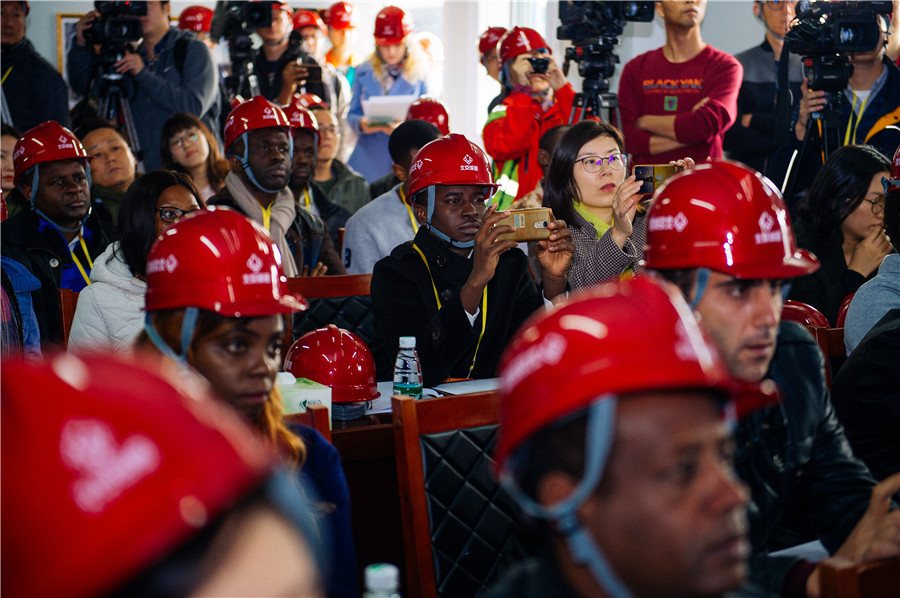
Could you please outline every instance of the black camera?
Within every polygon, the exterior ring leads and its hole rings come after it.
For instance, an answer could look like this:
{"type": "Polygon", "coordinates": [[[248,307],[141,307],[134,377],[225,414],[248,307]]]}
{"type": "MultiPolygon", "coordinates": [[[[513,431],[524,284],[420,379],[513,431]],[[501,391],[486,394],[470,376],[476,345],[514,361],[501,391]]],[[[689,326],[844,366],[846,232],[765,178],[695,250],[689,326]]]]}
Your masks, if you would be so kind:
{"type": "Polygon", "coordinates": [[[548,69],[550,61],[549,58],[528,58],[532,68],[532,73],[539,74],[546,73],[548,69]]]}
{"type": "Polygon", "coordinates": [[[99,14],[90,29],[86,30],[84,35],[89,45],[100,44],[103,48],[102,54],[121,54],[124,50],[124,45],[133,42],[139,41],[143,36],[142,25],[138,16],[147,15],[147,7],[145,2],[125,1],[96,1],[94,5],[99,14]]]}
{"type": "Polygon", "coordinates": [[[233,0],[225,1],[219,0],[216,5],[212,22],[210,35],[212,39],[217,41],[224,37],[230,42],[232,38],[253,33],[255,29],[270,27],[272,23],[272,9],[276,2],[272,1],[249,2],[241,0],[233,0]]]}

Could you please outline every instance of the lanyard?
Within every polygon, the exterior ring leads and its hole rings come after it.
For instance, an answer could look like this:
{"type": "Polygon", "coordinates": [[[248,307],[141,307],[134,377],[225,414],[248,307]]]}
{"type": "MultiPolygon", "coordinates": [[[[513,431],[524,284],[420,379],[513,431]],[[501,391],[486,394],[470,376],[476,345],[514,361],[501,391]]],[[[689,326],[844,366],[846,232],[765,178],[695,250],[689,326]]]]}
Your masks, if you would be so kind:
{"type": "MultiPolygon", "coordinates": [[[[469,367],[466,379],[470,379],[475,365],[479,349],[485,332],[486,326],[487,300],[487,285],[482,292],[481,309],[481,328],[472,361],[469,367]]],[[[438,309],[441,310],[442,306],[433,278],[428,262],[420,248],[413,242],[413,248],[419,255],[426,267],[433,290],[438,309]]]]}
{"type": "Polygon", "coordinates": [[[266,229],[270,231],[271,213],[272,208],[275,202],[273,201],[269,206],[265,207],[260,206],[262,211],[263,219],[263,225],[266,229]]]}
{"type": "Polygon", "coordinates": [[[413,211],[410,205],[406,200],[406,196],[401,187],[397,191],[400,198],[409,215],[410,221],[414,231],[414,233],[417,233],[419,228],[418,224],[414,218],[413,211]]]}
{"type": "Polygon", "coordinates": [[[10,73],[13,69],[13,66],[10,66],[3,75],[1,80],[0,78],[0,84],[5,83],[5,81],[10,73]]]}
{"type": "MultiPolygon", "coordinates": [[[[856,139],[856,134],[858,126],[861,120],[868,100],[871,96],[867,96],[861,103],[860,109],[853,128],[852,137],[851,136],[851,129],[849,121],[848,122],[847,129],[845,135],[844,145],[849,145],[851,141],[856,139]]],[[[853,104],[855,105],[857,98],[855,91],[853,93],[853,104]]],[[[852,120],[853,110],[851,105],[850,117],[852,120]]]]}
{"type": "Polygon", "coordinates": [[[311,204],[311,200],[308,188],[304,189],[303,193],[304,201],[304,208],[308,213],[310,210],[311,204]]]}
{"type": "MultiPolygon", "coordinates": [[[[73,251],[69,248],[70,255],[72,259],[85,281],[87,285],[91,284],[90,278],[81,263],[78,259],[73,251]]],[[[93,268],[93,263],[83,238],[79,230],[78,238],[83,252],[86,258],[89,267],[93,268]]]]}

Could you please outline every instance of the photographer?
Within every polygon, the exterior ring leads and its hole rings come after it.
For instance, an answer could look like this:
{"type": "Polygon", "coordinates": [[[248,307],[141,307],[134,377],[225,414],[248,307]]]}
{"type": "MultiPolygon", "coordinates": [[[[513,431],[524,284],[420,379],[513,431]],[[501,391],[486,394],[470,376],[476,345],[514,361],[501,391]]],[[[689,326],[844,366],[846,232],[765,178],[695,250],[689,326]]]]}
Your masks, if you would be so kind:
{"type": "MultiPolygon", "coordinates": [[[[216,68],[209,50],[190,33],[170,26],[170,4],[166,1],[151,1],[146,3],[146,13],[139,17],[143,40],[134,50],[126,44],[119,58],[108,67],[110,76],[125,75],[122,97],[128,98],[145,170],[161,168],[159,126],[174,113],[185,112],[199,116],[220,139],[218,89],[216,68]]],[[[67,72],[71,88],[78,94],[100,93],[99,85],[106,66],[99,63],[117,49],[112,41],[105,39],[104,21],[119,3],[97,3],[98,9],[85,14],[76,24],[76,35],[68,56],[67,72]]]]}

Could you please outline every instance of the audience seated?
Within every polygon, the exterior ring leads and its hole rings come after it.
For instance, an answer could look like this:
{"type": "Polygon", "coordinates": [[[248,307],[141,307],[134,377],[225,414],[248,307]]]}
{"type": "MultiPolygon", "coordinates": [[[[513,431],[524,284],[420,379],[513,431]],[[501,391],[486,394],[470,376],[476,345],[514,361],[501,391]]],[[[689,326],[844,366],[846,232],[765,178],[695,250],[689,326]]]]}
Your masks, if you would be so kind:
{"type": "Polygon", "coordinates": [[[836,321],[837,314],[844,297],[857,291],[864,282],[875,275],[884,257],[893,250],[883,228],[884,191],[881,181],[882,177],[889,176],[890,165],[887,159],[872,146],[843,146],[834,152],[814,180],[799,206],[798,219],[794,227],[798,244],[815,253],[823,265],[817,272],[797,279],[793,283],[788,298],[809,304],[821,311],[833,325],[836,321]]]}
{"type": "Polygon", "coordinates": [[[538,32],[530,28],[514,27],[502,36],[497,45],[501,66],[501,79],[506,95],[490,114],[483,130],[486,151],[492,158],[500,190],[491,202],[503,209],[509,208],[513,201],[522,197],[533,189],[542,175],[538,160],[538,146],[541,135],[553,127],[569,122],[575,91],[552,58],[549,45],[538,32]],[[550,63],[544,72],[535,72],[531,59],[545,59],[550,63]]]}
{"type": "Polygon", "coordinates": [[[423,146],[440,137],[440,132],[433,124],[418,120],[410,120],[399,125],[391,134],[388,147],[393,161],[393,175],[398,180],[393,187],[362,208],[347,221],[343,249],[344,263],[350,274],[371,274],[377,261],[387,256],[400,244],[413,239],[419,228],[413,213],[413,203],[408,191],[409,172],[414,157],[423,146]]]}
{"type": "Polygon", "coordinates": [[[17,214],[2,223],[2,254],[19,262],[40,281],[40,290],[34,293],[34,307],[40,329],[41,344],[44,348],[61,341],[57,294],[58,288],[68,288],[78,292],[90,283],[89,274],[94,259],[107,247],[112,226],[109,216],[100,204],[92,205],[90,200],[88,156],[80,142],[69,130],[49,120],[26,132],[16,145],[14,155],[16,186],[30,202],[31,209],[17,214]]]}
{"type": "Polygon", "coordinates": [[[129,144],[113,122],[106,120],[95,120],[82,125],[75,131],[85,148],[90,159],[91,173],[91,193],[92,201],[102,204],[116,223],[120,207],[126,192],[137,176],[135,171],[137,162],[129,144]]]}
{"type": "Polygon", "coordinates": [[[770,557],[769,546],[778,544],[776,529],[780,524],[795,528],[802,523],[809,525],[830,553],[859,563],[900,552],[900,514],[889,498],[900,489],[900,474],[877,487],[866,466],[855,458],[832,406],[824,377],[823,358],[816,342],[798,323],[780,322],[783,281],[815,271],[820,265],[814,256],[796,247],[786,207],[775,185],[754,170],[734,162],[716,161],[699,165],[670,179],[657,195],[649,212],[645,264],[681,287],[734,377],[756,385],[770,378],[780,390],[780,401],[743,419],[737,426],[735,464],[738,475],[750,487],[749,528],[752,553],[749,578],[770,592],[786,596],[818,595],[818,574],[814,572],[815,564],[796,557],[770,557]],[[787,518],[789,513],[799,513],[797,521],[787,518]]]}
{"type": "MultiPolygon", "coordinates": [[[[494,376],[503,349],[514,331],[543,303],[540,292],[528,272],[526,258],[513,240],[498,240],[498,235],[514,232],[513,227],[497,224],[506,214],[484,204],[496,189],[485,152],[461,135],[455,134],[430,142],[417,153],[409,173],[409,191],[419,229],[412,242],[403,243],[375,265],[371,285],[372,307],[376,329],[382,337],[387,354],[397,354],[400,336],[416,336],[416,348],[421,359],[425,386],[433,386],[449,378],[485,378],[494,376]]],[[[571,234],[563,221],[555,220],[548,225],[552,233],[548,241],[538,241],[537,258],[543,269],[543,298],[550,302],[566,293],[565,273],[572,256],[571,234]]]]}
{"type": "Polygon", "coordinates": [[[224,187],[226,177],[231,169],[228,161],[222,157],[217,144],[210,130],[201,120],[190,114],[180,113],[169,118],[163,126],[161,135],[162,141],[160,149],[163,168],[179,171],[189,175],[200,192],[203,199],[207,200],[224,187]]]}
{"type": "Polygon", "coordinates": [[[331,111],[323,106],[309,106],[314,115],[319,126],[320,140],[315,168],[312,180],[335,203],[353,214],[370,200],[368,185],[364,178],[354,172],[337,157],[342,145],[342,130],[331,111]]]}
{"type": "Polygon", "coordinates": [[[68,350],[75,352],[100,349],[116,352],[128,351],[143,327],[144,317],[144,297],[147,287],[147,256],[155,239],[183,216],[206,207],[205,202],[188,175],[177,171],[156,170],[139,177],[129,188],[122,206],[115,236],[117,240],[108,246],[95,260],[90,273],[91,284],[80,293],[68,341],[68,350]]]}
{"type": "Polygon", "coordinates": [[[348,117],[348,124],[358,135],[355,147],[348,160],[348,166],[366,179],[369,183],[391,171],[391,161],[387,148],[389,136],[400,122],[381,122],[364,116],[362,102],[372,97],[391,95],[427,95],[426,73],[422,48],[409,38],[414,29],[410,15],[396,6],[388,6],[380,11],[376,17],[374,33],[375,50],[366,61],[357,66],[352,92],[352,99],[348,117]]]}
{"type": "Polygon", "coordinates": [[[278,251],[263,227],[228,208],[215,208],[184,218],[155,243],[148,258],[145,332],[135,341],[139,347],[154,349],[178,363],[189,365],[205,378],[223,401],[236,409],[248,423],[284,454],[305,479],[311,481],[320,505],[321,531],[329,568],[324,573],[327,595],[349,597],[358,595],[355,575],[355,554],[350,523],[348,491],[337,450],[312,429],[284,421],[282,399],[274,382],[282,364],[284,315],[306,308],[304,298],[289,294],[278,251]]]}

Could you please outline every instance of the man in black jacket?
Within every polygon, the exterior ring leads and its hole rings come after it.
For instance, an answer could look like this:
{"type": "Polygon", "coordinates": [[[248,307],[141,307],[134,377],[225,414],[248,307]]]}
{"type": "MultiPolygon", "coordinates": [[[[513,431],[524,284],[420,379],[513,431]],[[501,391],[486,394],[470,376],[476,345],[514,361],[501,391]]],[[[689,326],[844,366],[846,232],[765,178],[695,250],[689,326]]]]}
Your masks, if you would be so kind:
{"type": "MultiPolygon", "coordinates": [[[[400,336],[416,336],[426,386],[438,385],[446,378],[484,378],[494,376],[501,353],[515,330],[544,303],[540,291],[527,271],[527,259],[512,240],[498,240],[499,235],[515,231],[511,226],[497,224],[506,214],[485,206],[496,187],[492,179],[489,161],[482,149],[462,136],[454,134],[429,143],[418,152],[410,169],[409,192],[415,199],[414,213],[421,227],[412,242],[404,243],[375,265],[371,286],[372,305],[376,329],[383,338],[388,355],[397,354],[400,336]]],[[[566,272],[572,256],[571,234],[563,221],[548,222],[551,238],[536,243],[535,251],[544,271],[551,275],[543,280],[543,299],[549,302],[566,293],[566,272]]]]}
{"type": "Polygon", "coordinates": [[[18,188],[30,202],[30,209],[19,213],[2,223],[2,254],[23,264],[41,282],[41,288],[34,292],[34,307],[44,348],[61,341],[61,331],[58,310],[57,290],[64,287],[78,292],[90,283],[89,276],[93,261],[109,244],[107,232],[112,226],[110,219],[100,205],[91,207],[88,159],[87,154],[78,139],[67,129],[52,121],[47,121],[27,131],[17,143],[14,151],[15,181],[18,188]]]}
{"type": "Polygon", "coordinates": [[[797,249],[786,208],[777,187],[758,173],[738,163],[721,161],[700,165],[671,179],[658,193],[648,216],[648,237],[645,252],[645,264],[675,282],[692,302],[700,321],[717,346],[734,377],[754,384],[770,378],[779,386],[781,404],[761,410],[742,420],[737,428],[736,472],[751,489],[749,515],[752,550],[750,578],[770,591],[786,596],[818,595],[818,576],[813,563],[790,557],[775,558],[768,555],[773,530],[792,512],[799,512],[830,553],[860,562],[900,553],[900,511],[889,512],[891,495],[900,489],[900,475],[877,486],[864,464],[855,458],[830,401],[823,374],[823,357],[812,337],[797,324],[780,321],[783,280],[816,271],[819,261],[806,251],[797,249]]]}

